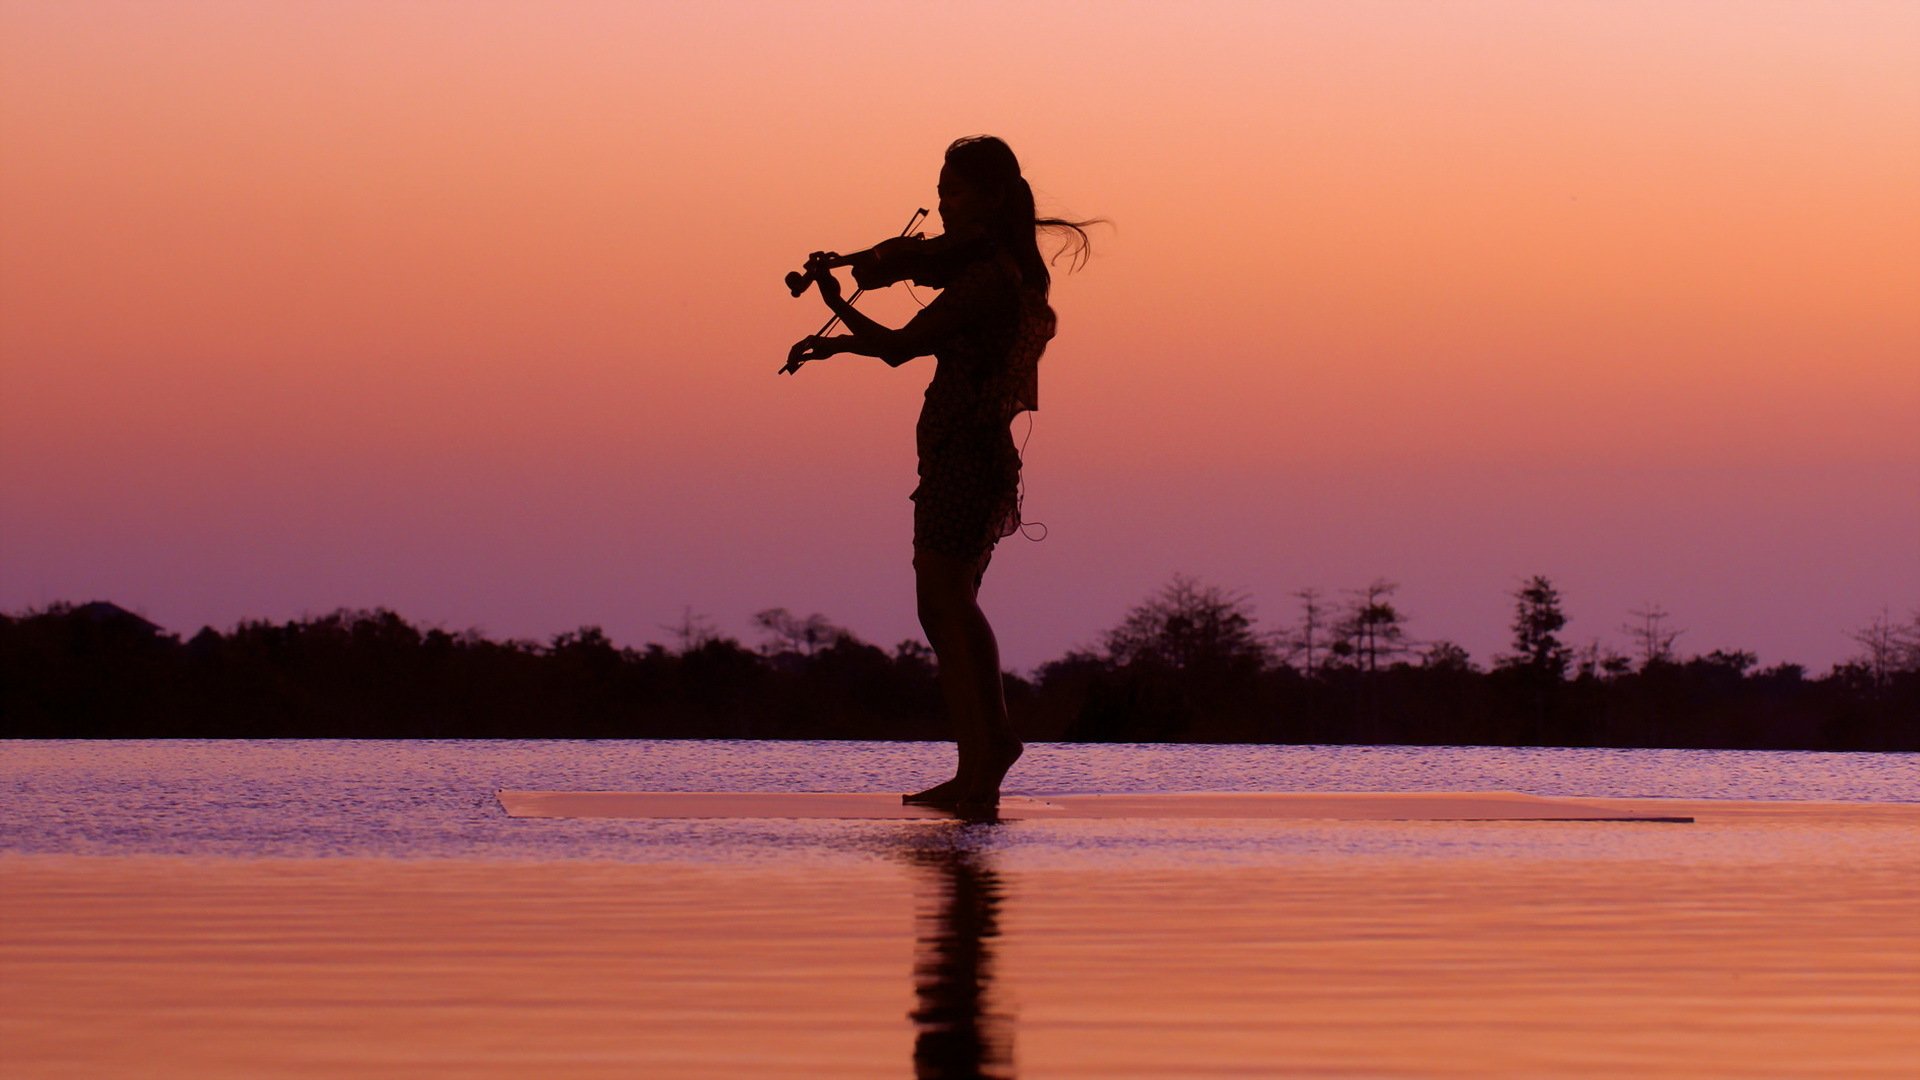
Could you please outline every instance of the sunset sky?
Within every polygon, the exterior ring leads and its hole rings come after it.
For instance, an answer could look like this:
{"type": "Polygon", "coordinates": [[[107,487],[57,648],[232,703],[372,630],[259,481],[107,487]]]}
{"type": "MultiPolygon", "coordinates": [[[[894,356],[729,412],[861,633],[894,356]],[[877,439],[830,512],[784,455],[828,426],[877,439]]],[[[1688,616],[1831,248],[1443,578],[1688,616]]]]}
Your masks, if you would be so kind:
{"type": "MultiPolygon", "coordinates": [[[[1456,640],[1484,664],[1506,645],[1514,588],[1546,573],[1566,594],[1569,640],[1625,647],[1628,610],[1652,601],[1671,611],[1683,654],[1738,647],[1824,671],[1884,604],[1900,619],[1920,607],[1920,10],[1907,2],[1033,4],[0,3],[0,610],[109,598],[177,631],[383,605],[422,624],[534,639],[595,623],[622,645],[662,640],[687,607],[749,641],[754,610],[816,611],[884,646],[915,636],[910,561],[913,423],[932,360],[899,368],[845,356],[777,377],[786,349],[824,317],[780,284],[810,250],[863,248],[931,204],[942,148],[960,134],[998,133],[1019,153],[1046,212],[1110,218],[1084,271],[1054,281],[1060,320],[1027,453],[1027,512],[1049,535],[1002,542],[982,597],[1014,669],[1085,646],[1178,571],[1247,595],[1270,629],[1293,619],[1293,591],[1395,580],[1412,638],[1456,640]]],[[[897,323],[914,305],[898,288],[862,306],[897,323]]]]}

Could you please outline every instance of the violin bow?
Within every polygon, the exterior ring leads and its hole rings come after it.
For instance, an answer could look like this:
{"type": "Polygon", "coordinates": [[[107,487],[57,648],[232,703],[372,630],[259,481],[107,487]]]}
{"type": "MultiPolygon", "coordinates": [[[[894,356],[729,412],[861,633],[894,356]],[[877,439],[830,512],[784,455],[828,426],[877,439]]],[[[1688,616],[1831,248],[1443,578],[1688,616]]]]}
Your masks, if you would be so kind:
{"type": "MultiPolygon", "coordinates": [[[[928,215],[928,210],[918,207],[898,236],[905,237],[911,235],[913,231],[928,215]]],[[[822,337],[828,334],[842,322],[840,316],[835,312],[813,337],[822,337]]],[[[780,368],[778,373],[791,374],[796,372],[807,360],[789,361],[780,368]]],[[[847,301],[850,306],[857,303],[866,290],[862,288],[856,288],[847,301]]]]}

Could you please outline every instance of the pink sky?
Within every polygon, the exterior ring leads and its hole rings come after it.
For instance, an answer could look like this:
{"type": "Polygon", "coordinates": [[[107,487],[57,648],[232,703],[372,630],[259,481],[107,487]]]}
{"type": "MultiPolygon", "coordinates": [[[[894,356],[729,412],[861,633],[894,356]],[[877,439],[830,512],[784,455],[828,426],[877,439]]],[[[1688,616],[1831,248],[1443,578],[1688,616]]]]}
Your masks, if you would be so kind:
{"type": "MultiPolygon", "coordinates": [[[[909,560],[913,417],[932,362],[894,370],[848,357],[776,378],[786,347],[822,321],[818,301],[788,299],[779,279],[812,249],[864,247],[928,203],[945,142],[978,131],[1008,138],[1050,211],[1110,217],[1088,269],[1055,281],[1061,331],[1043,365],[1044,403],[1028,449],[1028,511],[1051,535],[1003,542],[983,596],[1014,668],[1087,644],[1176,571],[1246,593],[1272,627],[1291,619],[1291,592],[1396,580],[1414,638],[1457,640],[1484,662],[1505,644],[1513,588],[1536,572],[1562,585],[1574,640],[1627,644],[1618,626],[1648,600],[1672,611],[1683,652],[1739,647],[1821,668],[1855,650],[1847,631],[1920,604],[1920,6],[1901,3],[1340,3],[1184,5],[0,4],[0,608],[111,598],[179,631],[378,604],[426,624],[537,638],[596,623],[622,644],[661,639],[686,605],[742,637],[760,607],[818,611],[883,645],[914,636],[909,560]]],[[[913,309],[905,295],[876,297],[871,310],[898,321],[913,309]]]]}

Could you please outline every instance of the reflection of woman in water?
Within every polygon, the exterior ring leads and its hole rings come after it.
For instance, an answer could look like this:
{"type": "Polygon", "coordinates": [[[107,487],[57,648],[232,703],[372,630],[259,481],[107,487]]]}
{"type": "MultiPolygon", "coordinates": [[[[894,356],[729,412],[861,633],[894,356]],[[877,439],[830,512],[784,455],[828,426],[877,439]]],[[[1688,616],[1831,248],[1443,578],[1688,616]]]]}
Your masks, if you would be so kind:
{"type": "Polygon", "coordinates": [[[1005,889],[988,851],[967,842],[966,832],[949,832],[906,852],[911,863],[921,869],[916,907],[915,1006],[909,1017],[915,1022],[914,1075],[922,1080],[1005,1080],[1013,1075],[1014,1015],[994,989],[994,956],[1005,889]]]}
{"type": "Polygon", "coordinates": [[[938,360],[916,428],[920,482],[914,493],[914,564],[919,618],[938,660],[940,685],[957,734],[958,768],[954,777],[905,801],[952,806],[997,804],[1001,781],[1024,749],[1008,723],[995,636],[978,603],[978,591],[994,545],[1020,526],[1020,458],[1008,424],[1019,412],[1037,408],[1037,361],[1054,331],[1055,318],[1047,302],[1051,274],[1036,241],[1040,227],[1066,231],[1077,255],[1086,253],[1085,223],[1037,217],[1032,193],[1009,146],[995,137],[961,138],[948,147],[938,183],[939,208],[952,265],[942,269],[943,292],[900,329],[887,329],[845,301],[828,265],[810,264],[809,275],[850,334],[806,338],[794,347],[790,362],[847,353],[878,357],[893,367],[927,354],[938,360]]]}

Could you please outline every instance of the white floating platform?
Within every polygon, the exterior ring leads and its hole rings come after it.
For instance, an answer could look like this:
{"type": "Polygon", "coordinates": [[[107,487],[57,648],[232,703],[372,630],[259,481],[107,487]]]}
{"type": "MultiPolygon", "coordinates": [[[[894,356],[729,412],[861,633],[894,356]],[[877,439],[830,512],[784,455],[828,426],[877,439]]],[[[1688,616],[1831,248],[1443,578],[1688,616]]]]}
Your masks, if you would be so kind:
{"type": "MultiPolygon", "coordinates": [[[[1049,820],[1102,818],[1393,821],[1578,821],[1691,823],[1693,817],[1622,810],[1616,800],[1552,799],[1511,792],[1421,793],[1220,793],[1012,795],[1001,798],[996,817],[1001,820],[1049,820]]],[[[938,808],[902,804],[898,793],[661,792],[501,791],[496,794],[507,815],[519,818],[710,819],[951,819],[958,815],[938,808]]]]}

